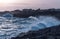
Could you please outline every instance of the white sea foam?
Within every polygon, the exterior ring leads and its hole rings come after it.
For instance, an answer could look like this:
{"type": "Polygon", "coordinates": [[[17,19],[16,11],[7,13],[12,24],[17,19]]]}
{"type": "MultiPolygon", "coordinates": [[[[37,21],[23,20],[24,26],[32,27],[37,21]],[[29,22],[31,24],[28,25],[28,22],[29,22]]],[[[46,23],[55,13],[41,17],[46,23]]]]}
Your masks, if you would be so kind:
{"type": "MultiPolygon", "coordinates": [[[[8,20],[7,17],[3,17],[4,16],[0,17],[0,39],[10,39],[11,37],[14,37],[17,36],[19,33],[31,31],[30,30],[38,30],[38,29],[44,29],[45,28],[51,27],[56,25],[59,25],[60,24],[60,20],[56,19],[55,17],[51,17],[51,16],[39,16],[39,17],[33,17],[33,16],[31,16],[29,18],[16,18],[16,17],[13,17],[12,19],[10,19],[11,17],[8,20]]],[[[4,15],[5,16],[5,15],[4,15]]]]}

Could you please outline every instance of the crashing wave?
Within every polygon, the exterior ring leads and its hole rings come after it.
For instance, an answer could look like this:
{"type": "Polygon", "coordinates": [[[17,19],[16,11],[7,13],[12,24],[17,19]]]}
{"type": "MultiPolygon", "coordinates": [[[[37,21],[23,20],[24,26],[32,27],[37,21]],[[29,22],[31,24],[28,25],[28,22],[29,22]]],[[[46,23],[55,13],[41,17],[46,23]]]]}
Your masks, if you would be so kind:
{"type": "Polygon", "coordinates": [[[22,18],[12,17],[12,14],[5,14],[2,16],[0,16],[0,39],[11,39],[9,38],[14,37],[23,32],[27,32],[31,30],[37,30],[46,28],[51,27],[57,25],[59,25],[60,24],[60,20],[56,19],[55,17],[47,16],[43,16],[35,17],[31,16],[28,18],[22,18]],[[10,15],[10,16],[9,17],[9,15],[10,15]]]}

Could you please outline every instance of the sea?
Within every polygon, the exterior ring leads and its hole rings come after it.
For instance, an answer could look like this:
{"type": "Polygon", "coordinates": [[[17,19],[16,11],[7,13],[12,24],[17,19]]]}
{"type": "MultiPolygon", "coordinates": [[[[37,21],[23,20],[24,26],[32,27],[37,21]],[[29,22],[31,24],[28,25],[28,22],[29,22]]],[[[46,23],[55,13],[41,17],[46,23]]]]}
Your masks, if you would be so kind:
{"type": "Polygon", "coordinates": [[[12,37],[16,37],[17,36],[21,33],[26,33],[30,31],[37,31],[37,30],[46,28],[51,27],[58,25],[60,25],[60,19],[59,21],[56,17],[50,16],[35,16],[37,17],[31,16],[27,18],[23,18],[15,17],[11,14],[7,13],[8,14],[2,14],[4,15],[0,16],[0,39],[11,39],[12,37]]]}

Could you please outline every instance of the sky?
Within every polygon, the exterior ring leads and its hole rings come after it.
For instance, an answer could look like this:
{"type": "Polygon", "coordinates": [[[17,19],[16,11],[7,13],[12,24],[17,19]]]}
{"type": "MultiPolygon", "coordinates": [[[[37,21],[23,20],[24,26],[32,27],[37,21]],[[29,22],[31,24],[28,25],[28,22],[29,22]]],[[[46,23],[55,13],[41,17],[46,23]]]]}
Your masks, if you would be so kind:
{"type": "Polygon", "coordinates": [[[60,8],[60,0],[0,0],[0,10],[9,10],[22,9],[31,9],[29,8],[33,9],[37,9],[39,8],[43,9],[56,8],[60,8]]]}

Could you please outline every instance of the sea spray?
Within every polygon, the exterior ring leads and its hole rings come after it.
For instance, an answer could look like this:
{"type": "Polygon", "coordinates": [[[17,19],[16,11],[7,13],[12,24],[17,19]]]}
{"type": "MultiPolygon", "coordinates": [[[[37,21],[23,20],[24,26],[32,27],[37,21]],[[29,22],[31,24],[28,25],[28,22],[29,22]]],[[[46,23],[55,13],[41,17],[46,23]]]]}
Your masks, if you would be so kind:
{"type": "MultiPolygon", "coordinates": [[[[57,25],[60,25],[60,20],[56,19],[55,17],[49,16],[43,16],[35,17],[31,16],[28,18],[21,18],[13,17],[11,18],[10,16],[9,20],[7,17],[3,17],[6,15],[0,17],[0,39],[11,39],[9,38],[14,37],[18,35],[19,35],[19,34],[24,32],[25,33],[31,30],[34,30],[32,31],[42,29],[50,27],[57,25]]],[[[10,15],[11,15],[11,14],[10,13],[10,15]]],[[[7,14],[7,16],[8,16],[8,15],[7,14]]]]}

